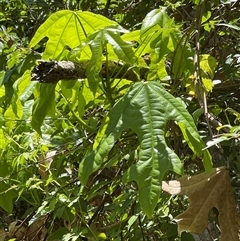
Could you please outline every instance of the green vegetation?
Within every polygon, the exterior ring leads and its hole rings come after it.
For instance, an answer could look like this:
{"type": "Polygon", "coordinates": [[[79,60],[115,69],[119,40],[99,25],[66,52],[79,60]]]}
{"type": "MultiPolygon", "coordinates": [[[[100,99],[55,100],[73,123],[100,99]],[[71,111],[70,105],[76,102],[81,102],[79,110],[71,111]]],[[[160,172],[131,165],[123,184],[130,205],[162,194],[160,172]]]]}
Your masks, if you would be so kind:
{"type": "Polygon", "coordinates": [[[73,240],[163,240],[170,241],[219,240],[238,240],[239,209],[240,147],[240,99],[240,60],[239,25],[240,4],[238,0],[228,1],[187,0],[177,1],[113,1],[109,0],[93,1],[88,0],[76,1],[43,1],[3,0],[0,4],[0,198],[0,240],[68,241],[73,240]]]}

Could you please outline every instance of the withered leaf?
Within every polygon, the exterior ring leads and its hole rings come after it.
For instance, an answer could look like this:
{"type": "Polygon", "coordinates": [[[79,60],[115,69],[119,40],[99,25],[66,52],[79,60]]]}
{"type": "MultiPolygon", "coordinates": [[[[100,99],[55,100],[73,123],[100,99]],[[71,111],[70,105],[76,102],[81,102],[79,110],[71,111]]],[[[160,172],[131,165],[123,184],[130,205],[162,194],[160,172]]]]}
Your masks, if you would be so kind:
{"type": "Polygon", "coordinates": [[[218,208],[219,216],[219,220],[221,231],[220,241],[235,241],[239,240],[238,235],[237,215],[235,202],[230,181],[229,174],[225,167],[218,168],[214,168],[210,174],[206,173],[205,172],[192,177],[186,176],[182,177],[177,180],[168,182],[170,183],[163,182],[163,190],[171,194],[180,194],[189,196],[190,203],[188,209],[174,219],[178,222],[178,232],[181,233],[185,231],[197,234],[201,234],[207,228],[209,211],[214,207],[218,208]]]}

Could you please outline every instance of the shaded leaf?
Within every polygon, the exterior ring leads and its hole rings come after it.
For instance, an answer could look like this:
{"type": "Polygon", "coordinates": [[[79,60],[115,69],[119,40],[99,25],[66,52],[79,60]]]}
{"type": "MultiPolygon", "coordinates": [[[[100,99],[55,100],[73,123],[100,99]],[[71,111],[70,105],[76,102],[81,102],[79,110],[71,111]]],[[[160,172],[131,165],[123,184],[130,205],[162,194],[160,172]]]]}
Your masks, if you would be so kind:
{"type": "Polygon", "coordinates": [[[86,71],[86,75],[88,80],[89,86],[93,93],[95,94],[97,90],[98,84],[100,80],[100,78],[99,74],[102,68],[102,58],[103,48],[106,44],[106,39],[105,41],[104,35],[102,31],[98,31],[100,32],[95,33],[91,36],[89,36],[93,39],[90,42],[92,53],[92,58],[91,58],[86,71]]]}
{"type": "Polygon", "coordinates": [[[225,167],[212,169],[212,173],[202,173],[192,177],[187,177],[189,176],[182,177],[175,181],[170,181],[169,183],[163,182],[163,190],[171,194],[178,194],[187,195],[190,200],[190,204],[187,210],[175,218],[178,223],[178,232],[181,233],[185,231],[193,233],[200,234],[207,228],[209,211],[215,206],[219,212],[219,219],[221,231],[221,241],[238,240],[238,232],[236,212],[236,206],[233,195],[229,174],[225,167]]]}
{"type": "Polygon", "coordinates": [[[56,116],[55,115],[55,84],[45,85],[47,84],[40,84],[39,95],[36,100],[33,106],[33,110],[31,123],[33,128],[40,134],[41,134],[41,132],[40,128],[43,122],[44,118],[48,115],[52,117],[56,116]]]}
{"type": "Polygon", "coordinates": [[[0,203],[0,207],[1,207],[7,212],[10,214],[12,213],[13,209],[13,199],[17,197],[17,195],[7,184],[2,181],[0,181],[0,196],[1,194],[0,203]]]}
{"type": "MultiPolygon", "coordinates": [[[[170,94],[157,82],[138,82],[132,86],[128,92],[110,111],[104,122],[103,126],[100,130],[100,134],[96,137],[100,144],[80,163],[79,172],[79,177],[82,183],[85,185],[90,174],[99,169],[106,158],[108,153],[125,128],[130,128],[139,136],[140,146],[139,159],[137,163],[129,168],[129,170],[125,173],[123,178],[125,182],[135,180],[139,187],[139,198],[141,206],[147,215],[151,216],[156,205],[160,193],[162,180],[166,172],[170,170],[182,175],[182,164],[177,155],[167,145],[165,139],[165,131],[166,125],[169,120],[174,120],[182,123],[188,129],[189,133],[196,141],[195,143],[203,148],[203,143],[200,138],[193,120],[191,116],[183,106],[180,101],[176,99],[170,94]],[[102,137],[100,141],[98,137],[102,137]]],[[[196,154],[203,154],[194,146],[190,146],[196,154]]]]}

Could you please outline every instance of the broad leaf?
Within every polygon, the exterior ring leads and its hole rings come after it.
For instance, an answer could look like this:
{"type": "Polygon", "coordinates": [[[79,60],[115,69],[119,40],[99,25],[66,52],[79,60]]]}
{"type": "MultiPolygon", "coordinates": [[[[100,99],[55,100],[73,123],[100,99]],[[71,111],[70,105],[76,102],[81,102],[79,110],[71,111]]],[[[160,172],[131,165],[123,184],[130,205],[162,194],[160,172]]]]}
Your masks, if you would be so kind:
{"type": "MultiPolygon", "coordinates": [[[[82,183],[86,184],[89,175],[100,168],[102,164],[106,159],[108,153],[111,149],[123,130],[130,127],[139,137],[140,146],[139,159],[137,163],[129,168],[129,169],[124,175],[124,182],[128,181],[135,180],[139,187],[139,198],[141,206],[147,215],[151,216],[156,205],[160,193],[162,180],[166,172],[171,170],[179,174],[183,173],[182,164],[177,155],[167,146],[165,138],[165,131],[166,125],[169,120],[174,120],[182,123],[181,129],[187,128],[189,133],[195,141],[190,147],[196,154],[201,155],[203,151],[199,150],[199,146],[203,148],[203,144],[198,134],[196,127],[192,118],[180,101],[176,99],[170,94],[157,82],[138,82],[132,86],[129,91],[110,111],[104,122],[104,126],[100,131],[102,137],[98,145],[91,154],[84,159],[80,164],[79,171],[79,177],[82,183]]],[[[190,144],[187,138],[188,145],[190,144]]]]}
{"type": "Polygon", "coordinates": [[[170,181],[169,183],[163,182],[163,190],[174,195],[178,194],[187,195],[190,200],[189,208],[184,212],[176,217],[175,219],[178,223],[178,230],[180,234],[184,231],[200,234],[207,228],[209,211],[215,206],[219,212],[219,220],[221,231],[221,237],[220,241],[238,240],[238,232],[236,212],[236,206],[233,195],[229,174],[225,167],[212,169],[211,174],[202,173],[192,177],[187,177],[189,176],[182,177],[175,181],[170,181]]]}
{"type": "Polygon", "coordinates": [[[81,45],[86,39],[88,35],[104,27],[111,25],[117,25],[117,23],[106,18],[102,16],[87,12],[78,11],[76,12],[68,10],[63,10],[55,13],[50,16],[39,28],[28,46],[32,47],[36,46],[43,38],[48,37],[48,41],[43,55],[43,59],[50,59],[48,58],[57,59],[65,47],[68,46],[73,49],[74,48],[81,45]]]}

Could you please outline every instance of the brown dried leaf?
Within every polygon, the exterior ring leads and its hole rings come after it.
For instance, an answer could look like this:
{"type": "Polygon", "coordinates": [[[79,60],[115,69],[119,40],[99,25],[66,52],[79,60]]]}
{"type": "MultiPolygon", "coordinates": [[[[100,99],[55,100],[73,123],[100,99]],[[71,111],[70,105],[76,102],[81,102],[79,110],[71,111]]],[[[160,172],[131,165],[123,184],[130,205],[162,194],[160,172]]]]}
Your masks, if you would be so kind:
{"type": "Polygon", "coordinates": [[[190,204],[187,210],[175,218],[178,223],[178,232],[181,233],[185,231],[197,234],[201,234],[207,227],[209,211],[215,206],[219,212],[219,220],[221,231],[221,237],[220,241],[238,241],[238,236],[237,215],[235,202],[230,181],[229,174],[225,167],[221,167],[219,168],[214,168],[210,174],[204,173],[191,177],[187,176],[182,177],[175,181],[170,181],[169,183],[163,182],[163,190],[171,194],[177,194],[188,195],[190,202],[190,204]]]}

